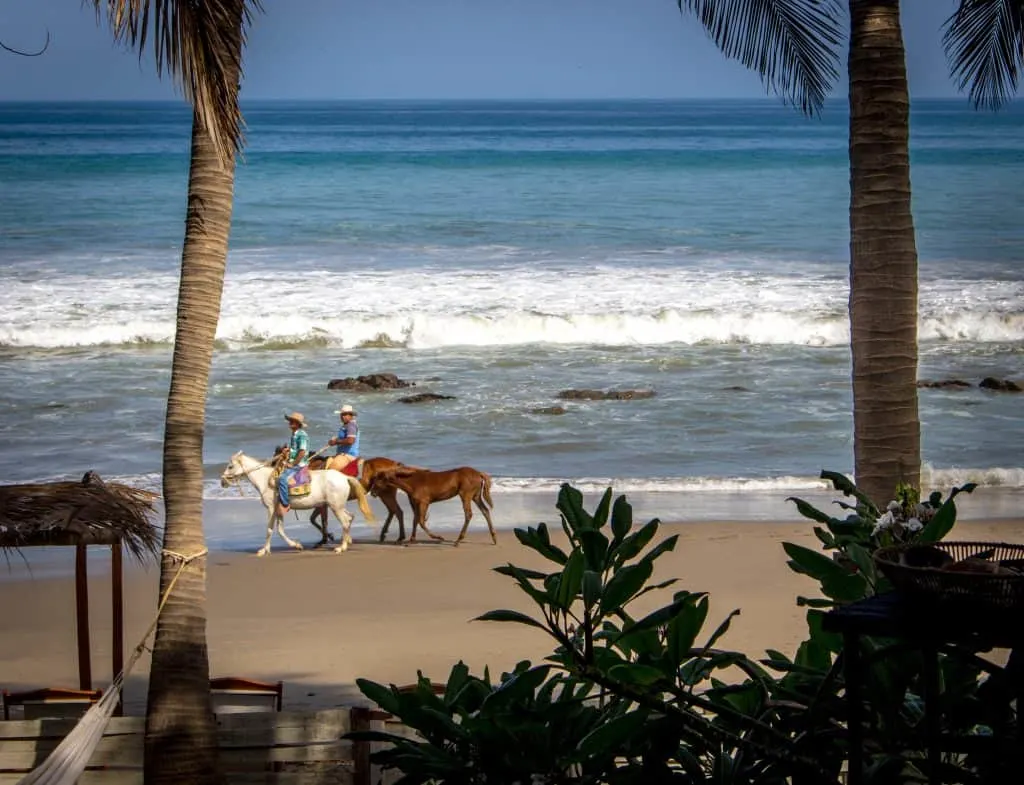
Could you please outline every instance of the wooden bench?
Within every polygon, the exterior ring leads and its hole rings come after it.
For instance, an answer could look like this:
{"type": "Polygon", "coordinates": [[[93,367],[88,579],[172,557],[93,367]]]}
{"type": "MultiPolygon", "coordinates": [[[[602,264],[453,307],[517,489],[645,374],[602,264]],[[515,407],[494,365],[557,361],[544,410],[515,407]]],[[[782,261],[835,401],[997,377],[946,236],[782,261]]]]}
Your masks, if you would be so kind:
{"type": "Polygon", "coordinates": [[[82,716],[93,703],[97,702],[102,696],[102,690],[84,690],[54,687],[18,692],[10,692],[4,689],[0,694],[3,706],[3,719],[7,721],[11,720],[11,708],[20,708],[24,720],[51,718],[73,718],[82,716]]]}

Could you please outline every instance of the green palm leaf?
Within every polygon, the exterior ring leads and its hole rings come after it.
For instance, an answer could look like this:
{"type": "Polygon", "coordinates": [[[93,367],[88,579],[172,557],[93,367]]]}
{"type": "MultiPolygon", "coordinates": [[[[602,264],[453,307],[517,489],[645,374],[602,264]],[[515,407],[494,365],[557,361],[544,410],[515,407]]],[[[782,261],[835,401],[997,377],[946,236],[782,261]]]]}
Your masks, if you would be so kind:
{"type": "Polygon", "coordinates": [[[817,114],[822,107],[826,96],[839,76],[839,56],[843,33],[841,18],[843,9],[840,0],[677,0],[680,11],[691,11],[698,18],[718,48],[728,57],[757,72],[769,89],[800,108],[806,114],[817,114]]]}
{"type": "Polygon", "coordinates": [[[1024,0],[961,0],[957,10],[944,24],[943,45],[951,67],[951,75],[961,91],[966,90],[975,107],[997,109],[1010,99],[1017,90],[1020,69],[1024,61],[1024,0]]]}
{"type": "Polygon", "coordinates": [[[254,13],[261,10],[260,0],[205,0],[201,3],[182,0],[92,0],[98,17],[106,10],[106,16],[116,40],[125,42],[138,49],[140,59],[152,29],[153,48],[158,76],[166,70],[191,103],[200,119],[209,131],[220,156],[225,159],[241,147],[242,140],[242,120],[238,102],[238,85],[233,75],[241,72],[236,53],[243,49],[236,44],[240,35],[244,48],[246,30],[254,13]]]}

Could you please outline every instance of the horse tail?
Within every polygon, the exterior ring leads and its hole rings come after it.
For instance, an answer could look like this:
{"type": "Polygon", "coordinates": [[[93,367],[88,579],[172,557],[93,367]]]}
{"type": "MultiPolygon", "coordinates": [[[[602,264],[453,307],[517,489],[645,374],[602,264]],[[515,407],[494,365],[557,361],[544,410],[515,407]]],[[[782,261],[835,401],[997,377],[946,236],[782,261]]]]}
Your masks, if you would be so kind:
{"type": "Polygon", "coordinates": [[[493,509],[494,505],[490,494],[491,482],[491,477],[488,473],[481,472],[481,484],[482,496],[489,508],[493,509]]]}
{"type": "Polygon", "coordinates": [[[360,510],[366,520],[372,523],[378,522],[370,506],[367,495],[361,483],[358,478],[351,477],[346,475],[350,488],[356,499],[360,510]]]}

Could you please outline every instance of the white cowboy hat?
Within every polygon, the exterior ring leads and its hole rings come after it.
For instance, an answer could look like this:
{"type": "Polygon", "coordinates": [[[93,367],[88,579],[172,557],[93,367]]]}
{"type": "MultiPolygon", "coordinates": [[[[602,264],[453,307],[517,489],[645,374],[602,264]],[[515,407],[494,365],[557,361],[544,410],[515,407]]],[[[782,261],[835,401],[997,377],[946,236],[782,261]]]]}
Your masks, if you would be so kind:
{"type": "Polygon", "coordinates": [[[287,421],[294,421],[299,423],[300,427],[306,427],[307,424],[302,414],[298,412],[293,412],[289,414],[285,414],[284,417],[287,421]]]}
{"type": "Polygon", "coordinates": [[[353,406],[346,404],[339,409],[333,413],[341,415],[344,414],[348,414],[355,415],[356,413],[353,406]]]}

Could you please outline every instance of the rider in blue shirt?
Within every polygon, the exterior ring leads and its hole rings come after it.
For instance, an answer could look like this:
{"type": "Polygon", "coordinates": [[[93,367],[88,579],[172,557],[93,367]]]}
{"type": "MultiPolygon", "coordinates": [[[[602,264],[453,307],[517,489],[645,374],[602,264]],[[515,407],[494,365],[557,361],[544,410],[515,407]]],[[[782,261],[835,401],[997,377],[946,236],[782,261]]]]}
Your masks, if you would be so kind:
{"type": "Polygon", "coordinates": [[[336,437],[329,440],[328,444],[337,446],[336,455],[331,458],[327,468],[340,470],[359,457],[359,428],[355,418],[357,414],[351,405],[345,404],[338,412],[341,423],[336,437]]]}
{"type": "Polygon", "coordinates": [[[297,411],[284,416],[292,431],[289,442],[287,461],[278,481],[278,512],[282,517],[289,510],[289,501],[288,482],[291,477],[307,464],[309,452],[309,438],[305,429],[306,423],[302,414],[297,411]]]}

